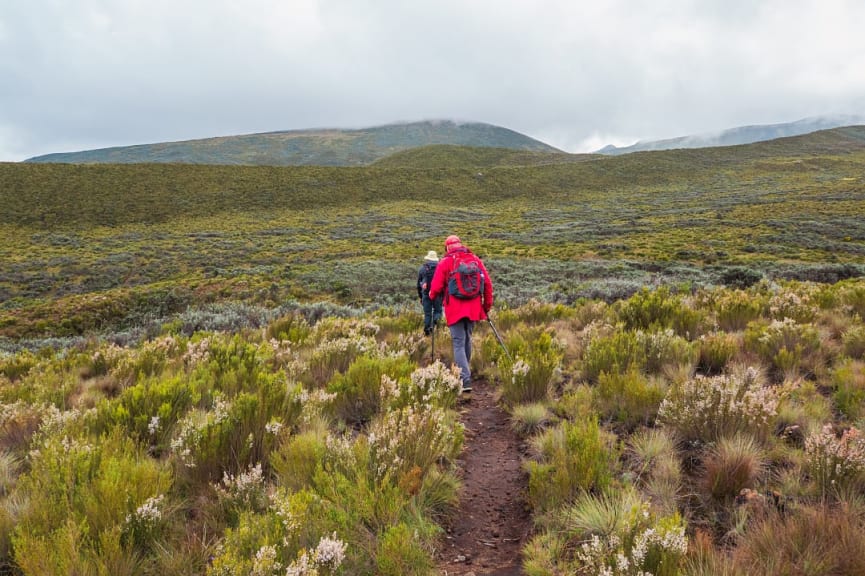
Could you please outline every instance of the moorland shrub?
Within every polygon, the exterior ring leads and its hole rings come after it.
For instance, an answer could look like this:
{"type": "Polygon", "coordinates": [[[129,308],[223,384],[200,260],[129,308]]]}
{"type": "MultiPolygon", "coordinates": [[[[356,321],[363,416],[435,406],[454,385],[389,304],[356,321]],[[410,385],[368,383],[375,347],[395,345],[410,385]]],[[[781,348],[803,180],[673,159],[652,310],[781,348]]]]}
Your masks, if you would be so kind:
{"type": "Polygon", "coordinates": [[[746,370],[710,377],[699,375],[681,384],[677,383],[672,384],[658,410],[658,421],[674,430],[682,439],[712,442],[726,436],[732,436],[739,432],[754,434],[761,439],[767,439],[773,430],[778,401],[776,393],[773,389],[765,386],[758,370],[750,367],[746,370]]]}

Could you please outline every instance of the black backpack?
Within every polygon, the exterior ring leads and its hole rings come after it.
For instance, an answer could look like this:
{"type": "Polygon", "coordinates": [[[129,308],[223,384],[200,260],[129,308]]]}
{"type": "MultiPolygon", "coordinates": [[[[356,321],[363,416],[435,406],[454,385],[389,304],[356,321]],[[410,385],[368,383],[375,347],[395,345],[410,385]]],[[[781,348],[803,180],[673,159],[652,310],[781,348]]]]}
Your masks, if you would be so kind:
{"type": "Polygon", "coordinates": [[[428,294],[429,292],[434,274],[437,267],[437,262],[425,262],[423,270],[423,292],[428,294]]]}

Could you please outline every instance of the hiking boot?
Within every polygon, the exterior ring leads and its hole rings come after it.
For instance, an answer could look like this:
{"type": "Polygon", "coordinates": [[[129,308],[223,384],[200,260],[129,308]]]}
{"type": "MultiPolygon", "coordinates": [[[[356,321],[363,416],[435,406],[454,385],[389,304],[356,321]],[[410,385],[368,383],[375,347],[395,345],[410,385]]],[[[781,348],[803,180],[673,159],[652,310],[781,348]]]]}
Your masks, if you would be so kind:
{"type": "Polygon", "coordinates": [[[472,389],[470,382],[464,382],[462,386],[462,393],[465,394],[471,393],[472,389]]]}
{"type": "Polygon", "coordinates": [[[430,336],[432,332],[432,329],[427,327],[425,327],[424,330],[424,335],[426,336],[430,336]]]}

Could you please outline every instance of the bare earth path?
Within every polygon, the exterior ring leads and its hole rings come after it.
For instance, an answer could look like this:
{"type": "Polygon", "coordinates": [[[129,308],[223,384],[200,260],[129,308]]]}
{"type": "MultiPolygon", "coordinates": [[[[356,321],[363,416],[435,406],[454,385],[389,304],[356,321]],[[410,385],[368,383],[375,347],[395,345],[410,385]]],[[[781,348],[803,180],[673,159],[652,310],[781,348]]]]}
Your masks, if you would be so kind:
{"type": "Polygon", "coordinates": [[[494,397],[494,386],[485,381],[474,382],[471,400],[460,405],[461,420],[465,427],[465,448],[459,460],[463,483],[459,508],[446,528],[447,532],[439,554],[439,570],[442,575],[474,575],[516,576],[522,574],[520,567],[520,553],[531,529],[531,518],[525,500],[527,477],[521,467],[522,442],[510,427],[507,414],[496,405],[494,397]]]}

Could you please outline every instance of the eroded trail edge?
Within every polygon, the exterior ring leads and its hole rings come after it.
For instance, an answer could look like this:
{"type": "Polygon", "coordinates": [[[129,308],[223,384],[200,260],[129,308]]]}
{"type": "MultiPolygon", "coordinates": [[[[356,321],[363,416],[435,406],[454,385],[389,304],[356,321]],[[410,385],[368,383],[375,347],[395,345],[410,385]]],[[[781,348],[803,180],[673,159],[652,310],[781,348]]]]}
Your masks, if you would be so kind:
{"type": "Polygon", "coordinates": [[[510,427],[508,416],[495,402],[493,386],[484,380],[474,384],[471,400],[460,404],[461,421],[465,427],[465,447],[458,461],[463,483],[459,508],[447,524],[439,555],[440,574],[452,575],[463,574],[514,576],[521,574],[521,551],[531,529],[531,517],[526,502],[527,476],[521,468],[521,456],[524,450],[523,443],[510,427]]]}

